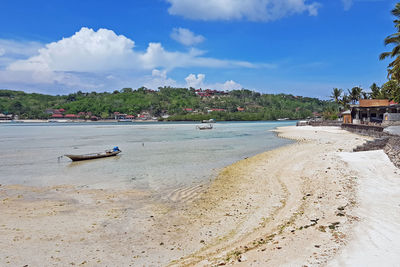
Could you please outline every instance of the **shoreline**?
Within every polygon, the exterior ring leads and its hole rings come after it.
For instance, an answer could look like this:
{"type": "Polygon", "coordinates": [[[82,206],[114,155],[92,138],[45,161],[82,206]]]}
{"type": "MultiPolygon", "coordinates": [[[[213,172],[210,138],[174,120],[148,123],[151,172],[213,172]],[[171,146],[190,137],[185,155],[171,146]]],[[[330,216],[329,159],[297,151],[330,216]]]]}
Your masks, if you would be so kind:
{"type": "Polygon", "coordinates": [[[291,139],[297,142],[237,162],[222,169],[220,173],[211,183],[181,190],[177,195],[186,201],[176,206],[172,203],[159,203],[144,192],[129,190],[86,190],[65,186],[46,188],[28,188],[21,186],[0,186],[0,207],[6,215],[0,218],[0,263],[6,265],[39,265],[45,262],[57,265],[80,264],[89,266],[116,265],[206,266],[232,264],[240,266],[272,266],[281,265],[312,266],[329,264],[333,259],[342,262],[338,255],[348,248],[344,245],[353,241],[352,234],[360,218],[357,208],[360,203],[358,192],[358,170],[342,159],[341,155],[370,139],[332,127],[308,127],[285,127],[276,129],[279,137],[291,139]],[[152,205],[143,205],[150,201],[152,205]]]}
{"type": "MultiPolygon", "coordinates": [[[[345,234],[355,220],[350,216],[337,216],[338,208],[349,205],[354,202],[354,185],[350,171],[340,170],[341,178],[336,180],[336,170],[340,169],[340,161],[334,154],[337,150],[350,151],[351,147],[345,146],[344,142],[332,142],[346,132],[337,128],[315,127],[308,128],[284,127],[277,130],[279,136],[297,141],[296,143],[263,153],[251,158],[236,163],[224,169],[203,198],[201,210],[212,214],[211,218],[220,218],[228,214],[235,217],[235,220],[224,219],[216,226],[221,234],[225,230],[226,235],[219,236],[217,240],[205,240],[206,245],[200,251],[172,264],[178,266],[204,266],[223,264],[266,266],[289,265],[319,265],[327,262],[345,241],[345,234]],[[307,130],[299,135],[299,130],[307,130]],[[343,187],[351,189],[343,192],[343,187]],[[211,209],[214,204],[219,209],[211,209]],[[317,181],[312,177],[321,177],[317,181]],[[322,138],[317,138],[321,135],[326,135],[322,138]],[[215,196],[212,192],[219,192],[215,196]],[[229,174],[233,171],[234,175],[229,174]]],[[[348,133],[344,141],[352,141],[357,145],[368,139],[348,133]]],[[[210,227],[214,223],[206,222],[210,227]]]]}

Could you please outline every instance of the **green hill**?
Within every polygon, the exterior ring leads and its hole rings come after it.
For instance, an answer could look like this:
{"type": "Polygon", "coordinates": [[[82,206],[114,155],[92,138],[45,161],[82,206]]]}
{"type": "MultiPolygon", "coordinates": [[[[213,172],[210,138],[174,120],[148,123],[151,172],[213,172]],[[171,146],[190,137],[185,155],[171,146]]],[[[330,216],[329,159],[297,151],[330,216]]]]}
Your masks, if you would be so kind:
{"type": "Polygon", "coordinates": [[[136,116],[143,112],[147,112],[151,117],[160,117],[169,114],[168,120],[200,120],[212,118],[219,120],[275,120],[279,118],[301,119],[312,116],[316,113],[320,113],[335,106],[332,102],[313,98],[281,94],[263,94],[245,89],[226,92],[211,90],[199,90],[183,88],[160,87],[157,91],[147,89],[143,87],[137,89],[125,88],[120,91],[97,93],[98,92],[85,93],[80,91],[67,95],[57,96],[8,90],[0,90],[0,113],[19,115],[20,119],[46,119],[52,115],[45,113],[46,109],[65,109],[65,113],[76,114],[83,112],[105,119],[113,117],[114,112],[129,114],[136,116]]]}

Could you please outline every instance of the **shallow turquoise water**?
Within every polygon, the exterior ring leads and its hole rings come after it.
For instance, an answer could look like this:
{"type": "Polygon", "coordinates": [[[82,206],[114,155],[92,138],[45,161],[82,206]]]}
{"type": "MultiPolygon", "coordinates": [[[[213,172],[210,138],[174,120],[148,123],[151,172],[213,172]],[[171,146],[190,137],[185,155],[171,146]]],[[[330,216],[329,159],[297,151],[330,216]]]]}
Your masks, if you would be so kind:
{"type": "Polygon", "coordinates": [[[68,184],[96,188],[136,188],[159,192],[205,182],[212,178],[221,168],[241,159],[290,143],[291,141],[278,138],[271,130],[278,126],[295,125],[291,120],[283,122],[250,122],[216,123],[213,130],[197,131],[194,123],[121,123],[53,124],[0,124],[0,184],[19,184],[39,186],[68,184]],[[74,163],[65,157],[58,161],[58,157],[65,154],[82,154],[103,151],[118,145],[123,152],[117,157],[74,163]]]}

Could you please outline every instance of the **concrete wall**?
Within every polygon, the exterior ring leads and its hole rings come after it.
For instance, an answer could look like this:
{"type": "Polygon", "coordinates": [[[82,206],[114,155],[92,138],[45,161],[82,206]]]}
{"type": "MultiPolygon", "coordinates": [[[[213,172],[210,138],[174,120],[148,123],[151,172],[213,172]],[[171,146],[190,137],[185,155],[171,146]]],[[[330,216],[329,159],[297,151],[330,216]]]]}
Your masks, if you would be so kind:
{"type": "Polygon", "coordinates": [[[396,167],[400,168],[400,136],[394,135],[383,131],[384,127],[378,126],[357,125],[351,124],[342,124],[342,128],[351,132],[354,132],[359,134],[368,136],[377,137],[375,140],[367,142],[361,146],[356,147],[353,151],[365,151],[372,150],[383,149],[386,154],[396,167]]]}
{"type": "Polygon", "coordinates": [[[378,137],[381,137],[389,135],[388,133],[383,132],[384,127],[378,126],[372,126],[357,124],[342,124],[341,127],[345,130],[363,135],[378,137]]]}
{"type": "Polygon", "coordinates": [[[340,127],[342,123],[342,121],[334,120],[325,120],[321,121],[309,121],[309,123],[308,124],[312,126],[335,126],[340,127]]]}

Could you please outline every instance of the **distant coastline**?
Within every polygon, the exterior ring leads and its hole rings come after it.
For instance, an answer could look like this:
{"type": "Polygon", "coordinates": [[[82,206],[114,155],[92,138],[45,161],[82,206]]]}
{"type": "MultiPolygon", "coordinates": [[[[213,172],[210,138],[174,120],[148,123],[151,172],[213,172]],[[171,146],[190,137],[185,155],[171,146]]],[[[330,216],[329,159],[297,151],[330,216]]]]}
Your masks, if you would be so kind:
{"type": "MultiPolygon", "coordinates": [[[[99,120],[95,121],[87,120],[74,120],[54,121],[50,121],[46,119],[40,120],[42,119],[25,119],[21,120],[0,120],[0,124],[3,123],[11,123],[15,124],[20,123],[61,123],[59,124],[68,123],[118,123],[122,125],[123,124],[138,123],[158,123],[156,122],[165,123],[169,123],[167,122],[174,123],[182,122],[189,123],[202,123],[202,121],[172,120],[134,120],[127,122],[120,121],[116,120],[99,120]]],[[[277,119],[279,120],[270,120],[264,121],[266,120],[254,121],[227,121],[229,120],[223,121],[217,121],[220,122],[280,122],[287,121],[285,122],[296,121],[298,120],[281,120],[277,119]]]]}
{"type": "Polygon", "coordinates": [[[161,87],[157,90],[153,90],[142,87],[137,89],[125,88],[119,91],[98,93],[93,91],[89,93],[80,91],[66,95],[57,95],[31,94],[20,91],[0,90],[0,120],[24,120],[28,119],[41,120],[90,120],[94,121],[101,120],[124,120],[147,121],[151,120],[170,121],[200,121],[213,119],[217,121],[257,121],[294,120],[317,117],[321,117],[326,109],[336,108],[337,104],[331,101],[287,94],[265,94],[245,89],[239,90],[225,91],[165,87],[161,87]]]}

